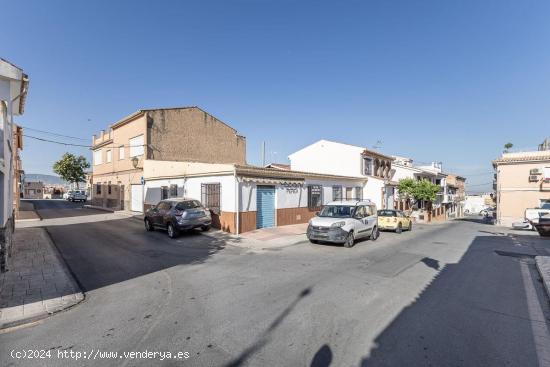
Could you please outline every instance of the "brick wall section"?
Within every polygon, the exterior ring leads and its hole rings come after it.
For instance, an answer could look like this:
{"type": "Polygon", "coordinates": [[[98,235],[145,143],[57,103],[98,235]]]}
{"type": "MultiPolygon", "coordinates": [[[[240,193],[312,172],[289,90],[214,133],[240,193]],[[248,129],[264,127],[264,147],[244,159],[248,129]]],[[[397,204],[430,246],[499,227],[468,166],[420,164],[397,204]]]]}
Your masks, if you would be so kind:
{"type": "Polygon", "coordinates": [[[245,138],[237,135],[237,131],[219,120],[198,108],[187,108],[185,109],[167,109],[147,111],[148,144],[150,144],[147,153],[148,159],[174,161],[191,161],[211,163],[228,163],[245,164],[246,158],[246,143],[245,138]]]}

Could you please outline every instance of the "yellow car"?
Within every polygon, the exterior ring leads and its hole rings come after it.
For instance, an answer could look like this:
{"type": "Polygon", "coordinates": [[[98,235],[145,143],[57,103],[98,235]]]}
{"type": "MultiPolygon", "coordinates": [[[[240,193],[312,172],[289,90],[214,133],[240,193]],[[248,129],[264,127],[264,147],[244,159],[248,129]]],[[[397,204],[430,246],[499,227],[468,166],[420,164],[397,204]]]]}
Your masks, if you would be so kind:
{"type": "Polygon", "coordinates": [[[404,230],[412,231],[412,222],[411,218],[399,210],[382,209],[384,210],[378,210],[378,228],[381,230],[391,230],[400,233],[404,230]]]}

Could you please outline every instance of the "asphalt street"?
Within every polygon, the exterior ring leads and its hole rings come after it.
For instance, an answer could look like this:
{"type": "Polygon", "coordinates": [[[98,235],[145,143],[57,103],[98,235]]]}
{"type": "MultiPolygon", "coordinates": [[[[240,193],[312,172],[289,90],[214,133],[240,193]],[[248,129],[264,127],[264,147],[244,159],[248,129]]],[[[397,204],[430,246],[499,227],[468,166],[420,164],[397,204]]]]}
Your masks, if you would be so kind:
{"type": "Polygon", "coordinates": [[[86,300],[78,306],[37,323],[0,334],[0,366],[73,366],[77,365],[126,366],[176,365],[199,366],[550,366],[549,300],[543,290],[532,257],[531,234],[513,236],[495,227],[472,220],[456,221],[435,225],[416,225],[411,233],[383,233],[377,242],[366,240],[349,249],[338,246],[302,243],[280,249],[252,250],[240,247],[231,237],[218,232],[205,235],[195,231],[171,241],[164,232],[145,232],[141,221],[83,208],[81,204],[42,200],[35,204],[44,221],[34,225],[45,225],[57,247],[86,293],[86,300]],[[187,352],[187,358],[175,359],[121,357],[123,352],[187,352]],[[12,350],[53,350],[51,359],[13,359],[12,350]],[[88,359],[60,358],[60,354],[70,350],[87,354],[88,359]],[[109,358],[98,353],[118,352],[109,358]]]}

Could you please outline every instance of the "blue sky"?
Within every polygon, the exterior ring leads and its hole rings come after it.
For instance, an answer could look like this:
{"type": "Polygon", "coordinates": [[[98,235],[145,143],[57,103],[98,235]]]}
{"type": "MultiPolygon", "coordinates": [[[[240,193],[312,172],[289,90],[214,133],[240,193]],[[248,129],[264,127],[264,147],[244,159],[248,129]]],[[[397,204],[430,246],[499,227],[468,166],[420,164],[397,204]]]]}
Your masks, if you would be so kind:
{"type": "MultiPolygon", "coordinates": [[[[0,56],[25,69],[31,81],[25,114],[17,120],[23,126],[88,139],[83,141],[47,135],[29,130],[25,134],[88,145],[92,135],[118,119],[140,108],[198,105],[246,135],[248,163],[259,164],[261,142],[266,140],[268,160],[285,162],[290,153],[321,138],[370,147],[381,141],[381,152],[412,157],[417,162],[443,161],[444,169],[465,175],[473,190],[488,190],[491,179],[491,160],[497,157],[508,140],[518,148],[535,148],[550,132],[550,23],[548,17],[550,2],[544,1],[293,1],[287,0],[183,1],[25,1],[3,2],[3,29],[0,35],[0,56]]],[[[52,163],[66,150],[92,157],[88,149],[70,148],[26,138],[22,162],[27,173],[51,173],[52,163]]]]}

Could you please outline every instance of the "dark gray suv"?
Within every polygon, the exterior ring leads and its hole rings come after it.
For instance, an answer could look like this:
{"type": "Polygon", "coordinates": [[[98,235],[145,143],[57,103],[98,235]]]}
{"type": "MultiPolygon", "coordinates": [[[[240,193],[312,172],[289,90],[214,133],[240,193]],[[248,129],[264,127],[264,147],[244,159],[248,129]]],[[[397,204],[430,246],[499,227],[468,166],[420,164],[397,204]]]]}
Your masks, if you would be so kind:
{"type": "Polygon", "coordinates": [[[201,228],[204,231],[209,231],[212,220],[210,210],[202,205],[199,200],[180,198],[172,198],[172,199],[160,201],[157,205],[147,210],[145,214],[144,221],[145,227],[147,231],[152,231],[156,229],[163,229],[167,231],[169,238],[176,238],[180,232],[197,228],[201,228]]]}

